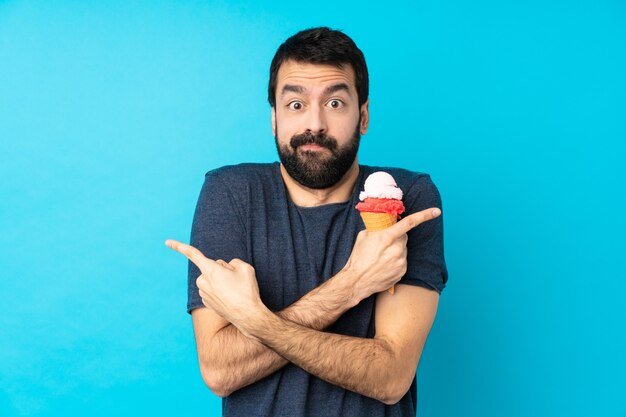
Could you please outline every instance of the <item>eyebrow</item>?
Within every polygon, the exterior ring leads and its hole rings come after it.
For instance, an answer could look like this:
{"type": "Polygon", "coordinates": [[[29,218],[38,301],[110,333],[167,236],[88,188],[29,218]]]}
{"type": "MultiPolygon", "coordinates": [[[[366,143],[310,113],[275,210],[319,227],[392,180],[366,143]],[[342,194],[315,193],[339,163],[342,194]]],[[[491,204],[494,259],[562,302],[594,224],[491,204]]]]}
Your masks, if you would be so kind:
{"type": "MultiPolygon", "coordinates": [[[[304,94],[307,90],[303,86],[290,84],[285,84],[281,91],[281,96],[283,96],[288,92],[293,92],[299,94],[304,94]]],[[[327,87],[324,91],[324,95],[331,94],[340,91],[346,91],[348,94],[350,91],[349,86],[345,83],[339,83],[327,87]]]]}

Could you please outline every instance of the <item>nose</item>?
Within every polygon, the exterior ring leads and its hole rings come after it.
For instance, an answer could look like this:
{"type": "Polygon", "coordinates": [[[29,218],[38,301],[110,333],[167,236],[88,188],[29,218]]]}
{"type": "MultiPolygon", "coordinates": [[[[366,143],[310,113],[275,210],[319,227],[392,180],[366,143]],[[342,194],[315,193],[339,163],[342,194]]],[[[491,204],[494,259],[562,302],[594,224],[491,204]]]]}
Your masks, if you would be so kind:
{"type": "Polygon", "coordinates": [[[327,129],[327,123],[325,114],[323,108],[319,106],[313,106],[308,113],[307,128],[306,130],[314,134],[325,133],[327,129]]]}

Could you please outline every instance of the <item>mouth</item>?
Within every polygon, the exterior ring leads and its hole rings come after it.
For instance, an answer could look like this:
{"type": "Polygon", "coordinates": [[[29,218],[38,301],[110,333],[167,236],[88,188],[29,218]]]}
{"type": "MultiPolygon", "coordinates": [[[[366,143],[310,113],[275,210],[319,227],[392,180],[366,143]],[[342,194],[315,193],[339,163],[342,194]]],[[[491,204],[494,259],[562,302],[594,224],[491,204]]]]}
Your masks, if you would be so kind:
{"type": "Polygon", "coordinates": [[[311,144],[306,144],[299,146],[299,150],[300,149],[303,151],[319,151],[327,148],[324,147],[313,143],[309,143],[311,144]]]}

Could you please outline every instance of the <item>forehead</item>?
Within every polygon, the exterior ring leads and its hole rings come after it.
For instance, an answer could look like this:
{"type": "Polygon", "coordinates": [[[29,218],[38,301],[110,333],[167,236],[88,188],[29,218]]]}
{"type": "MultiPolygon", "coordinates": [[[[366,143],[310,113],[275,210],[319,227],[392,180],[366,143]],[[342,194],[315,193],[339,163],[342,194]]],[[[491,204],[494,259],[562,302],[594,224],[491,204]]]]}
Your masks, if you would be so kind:
{"type": "Polygon", "coordinates": [[[350,64],[343,64],[340,68],[332,65],[304,63],[291,60],[283,63],[280,67],[277,76],[277,93],[279,93],[283,85],[288,84],[300,85],[309,88],[322,87],[333,84],[342,83],[346,83],[352,92],[356,92],[354,70],[350,64]]]}

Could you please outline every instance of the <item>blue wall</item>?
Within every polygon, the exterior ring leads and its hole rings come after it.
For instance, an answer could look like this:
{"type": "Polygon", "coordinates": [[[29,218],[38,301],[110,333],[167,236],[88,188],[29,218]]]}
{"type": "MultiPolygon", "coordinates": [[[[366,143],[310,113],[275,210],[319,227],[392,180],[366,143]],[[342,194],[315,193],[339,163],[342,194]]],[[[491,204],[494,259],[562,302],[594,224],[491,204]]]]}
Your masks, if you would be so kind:
{"type": "Polygon", "coordinates": [[[162,245],[166,237],[187,241],[197,196],[206,170],[239,161],[276,161],[266,91],[269,62],[279,43],[299,29],[321,24],[345,30],[364,50],[371,72],[371,130],[363,139],[360,159],[363,163],[401,166],[431,173],[442,194],[446,219],[446,255],[451,276],[418,370],[419,416],[626,416],[626,364],[624,235],[626,134],[626,4],[622,1],[448,1],[394,3],[394,8],[354,1],[286,2],[144,2],[4,1],[0,5],[0,416],[218,415],[221,402],[203,386],[197,367],[190,317],[186,313],[186,261],[162,245]]]}

